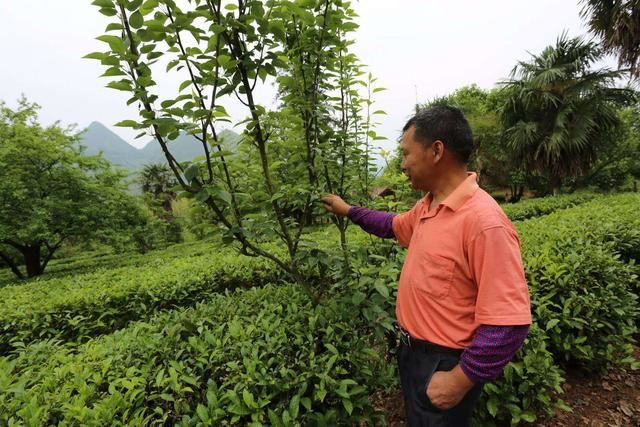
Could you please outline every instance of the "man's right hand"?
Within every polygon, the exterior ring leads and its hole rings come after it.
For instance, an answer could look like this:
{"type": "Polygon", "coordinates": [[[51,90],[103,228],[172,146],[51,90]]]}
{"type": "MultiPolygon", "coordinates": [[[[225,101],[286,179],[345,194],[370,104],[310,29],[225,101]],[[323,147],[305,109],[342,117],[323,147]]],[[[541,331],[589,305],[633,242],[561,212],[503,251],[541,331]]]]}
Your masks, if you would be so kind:
{"type": "Polygon", "coordinates": [[[322,198],[324,208],[331,213],[341,216],[347,216],[348,213],[351,206],[346,203],[342,198],[336,195],[330,194],[322,198]]]}

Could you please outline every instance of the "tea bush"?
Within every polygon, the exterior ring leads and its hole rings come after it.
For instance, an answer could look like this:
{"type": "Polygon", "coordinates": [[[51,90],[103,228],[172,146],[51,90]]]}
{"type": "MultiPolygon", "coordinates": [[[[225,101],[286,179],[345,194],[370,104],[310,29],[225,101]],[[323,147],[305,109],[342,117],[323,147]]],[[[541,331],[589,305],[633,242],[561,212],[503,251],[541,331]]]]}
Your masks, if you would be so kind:
{"type": "Polygon", "coordinates": [[[513,221],[520,221],[549,214],[558,210],[564,209],[579,205],[597,197],[597,194],[591,193],[575,193],[573,194],[561,195],[557,196],[522,200],[514,204],[502,204],[501,207],[507,216],[513,221]]]}
{"type": "Polygon", "coordinates": [[[371,405],[368,397],[377,388],[386,386],[396,378],[393,370],[382,358],[372,335],[354,307],[331,299],[315,308],[297,285],[270,286],[217,295],[208,302],[189,309],[162,313],[148,323],[134,323],[127,328],[91,341],[77,349],[76,354],[52,341],[35,343],[14,359],[0,357],[0,423],[42,425],[64,424],[69,425],[245,425],[250,423],[277,425],[320,425],[351,424],[364,420],[380,422],[380,417],[371,405]]]}
{"type": "Polygon", "coordinates": [[[615,363],[629,363],[632,350],[631,344],[633,335],[637,333],[636,320],[639,313],[637,286],[638,279],[632,259],[626,264],[620,255],[637,250],[640,222],[637,213],[640,202],[640,195],[627,194],[600,198],[575,208],[519,224],[525,270],[530,287],[535,321],[550,335],[552,353],[562,362],[574,361],[584,368],[597,370],[615,363]]]}
{"type": "Polygon", "coordinates": [[[485,426],[503,425],[510,423],[514,425],[524,422],[533,423],[540,412],[552,413],[556,407],[566,408],[563,402],[556,399],[553,394],[562,392],[561,385],[564,381],[564,372],[555,364],[553,356],[549,350],[545,331],[541,329],[534,323],[531,328],[523,346],[513,360],[505,368],[501,377],[492,383],[485,384],[474,418],[474,426],[485,426]]]}
{"type": "Polygon", "coordinates": [[[238,286],[254,286],[276,278],[275,268],[265,261],[240,256],[231,250],[226,253],[211,253],[196,256],[169,260],[162,258],[155,259],[147,257],[142,267],[125,267],[34,283],[0,289],[0,354],[5,354],[11,350],[38,339],[55,338],[66,341],[82,341],[89,337],[109,332],[122,327],[132,320],[144,319],[158,310],[193,304],[215,292],[238,286]]]}

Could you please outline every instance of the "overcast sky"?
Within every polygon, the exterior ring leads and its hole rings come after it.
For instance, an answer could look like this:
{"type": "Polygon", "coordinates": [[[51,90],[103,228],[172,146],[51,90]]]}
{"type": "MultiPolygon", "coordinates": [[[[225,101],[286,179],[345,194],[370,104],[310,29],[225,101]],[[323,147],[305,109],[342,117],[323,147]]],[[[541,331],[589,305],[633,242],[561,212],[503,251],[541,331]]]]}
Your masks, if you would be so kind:
{"type": "MultiPolygon", "coordinates": [[[[386,147],[393,146],[401,128],[411,113],[415,102],[447,94],[459,87],[475,83],[487,89],[508,76],[516,61],[529,58],[528,52],[538,53],[546,46],[554,43],[559,34],[566,30],[570,36],[585,35],[587,31],[579,16],[578,0],[467,0],[463,1],[405,0],[364,0],[356,3],[360,27],[356,34],[355,52],[388,91],[377,93],[376,108],[388,112],[377,131],[390,140],[386,147]]],[[[101,34],[108,21],[89,0],[0,0],[0,98],[13,107],[21,93],[42,106],[40,120],[47,124],[59,119],[64,124],[76,123],[83,128],[93,121],[100,121],[129,142],[138,145],[148,139],[133,141],[134,132],[112,126],[118,121],[137,117],[137,110],[126,106],[127,94],[103,87],[110,80],[97,78],[104,70],[98,61],[82,59],[89,52],[106,50],[104,44],[94,39],[101,34]]],[[[262,91],[264,102],[270,102],[271,92],[262,91]]],[[[241,114],[239,108],[232,107],[232,114],[241,114]]]]}

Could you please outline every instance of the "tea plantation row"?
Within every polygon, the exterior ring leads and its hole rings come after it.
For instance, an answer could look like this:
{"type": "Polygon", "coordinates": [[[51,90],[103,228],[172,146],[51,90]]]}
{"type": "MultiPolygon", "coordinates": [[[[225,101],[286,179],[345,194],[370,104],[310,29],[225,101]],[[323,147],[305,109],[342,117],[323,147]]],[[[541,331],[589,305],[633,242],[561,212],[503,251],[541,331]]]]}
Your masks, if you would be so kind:
{"type": "Polygon", "coordinates": [[[507,216],[513,221],[520,221],[549,214],[559,210],[576,206],[591,200],[598,196],[593,193],[580,192],[576,193],[542,198],[526,199],[514,204],[502,204],[501,207],[507,216]]]}
{"type": "MultiPolygon", "coordinates": [[[[182,245],[175,249],[184,254],[180,256],[162,251],[138,260],[138,264],[109,269],[101,268],[94,272],[5,287],[0,290],[0,356],[36,340],[53,338],[69,342],[83,341],[88,338],[117,330],[132,321],[146,319],[159,310],[192,305],[214,293],[240,286],[251,287],[284,278],[282,273],[275,268],[273,264],[261,258],[252,258],[239,255],[232,247],[223,249],[201,245],[190,245],[186,248],[182,245]]],[[[320,240],[320,247],[334,246],[337,236],[318,231],[309,235],[309,239],[320,240]]],[[[281,248],[271,244],[271,251],[280,252],[281,248]]],[[[362,241],[365,236],[358,232],[355,238],[362,241]]]]}

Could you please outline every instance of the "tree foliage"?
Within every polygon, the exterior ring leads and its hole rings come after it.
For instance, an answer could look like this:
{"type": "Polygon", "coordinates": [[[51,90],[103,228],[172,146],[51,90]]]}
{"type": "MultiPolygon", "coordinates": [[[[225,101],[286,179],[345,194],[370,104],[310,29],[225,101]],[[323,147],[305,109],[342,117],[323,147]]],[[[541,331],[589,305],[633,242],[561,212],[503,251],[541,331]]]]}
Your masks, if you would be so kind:
{"type": "Polygon", "coordinates": [[[556,45],[547,47],[541,54],[532,56],[531,61],[520,61],[513,70],[511,79],[503,83],[508,95],[502,114],[506,140],[523,169],[536,172],[548,179],[554,191],[558,190],[564,178],[579,176],[589,170],[597,158],[600,148],[607,144],[610,134],[620,124],[618,109],[633,102],[635,98],[635,92],[629,88],[617,88],[614,83],[623,73],[605,68],[594,70],[593,65],[601,58],[602,50],[595,44],[579,38],[570,39],[564,34],[557,39],[556,45]]]}
{"type": "Polygon", "coordinates": [[[640,0],[582,0],[583,7],[581,13],[582,17],[587,20],[591,32],[600,38],[602,47],[609,53],[617,55],[620,67],[628,67],[635,77],[640,76],[640,0]]]}
{"type": "Polygon", "coordinates": [[[601,153],[590,172],[576,180],[576,186],[594,186],[604,191],[610,191],[617,188],[638,190],[636,181],[640,178],[640,113],[637,106],[624,109],[619,112],[621,126],[612,133],[609,146],[601,153]]]}
{"type": "MultiPolygon", "coordinates": [[[[363,73],[356,57],[349,52],[349,34],[358,27],[353,21],[355,14],[348,3],[340,0],[283,0],[222,2],[218,0],[199,0],[179,5],[171,0],[95,0],[100,12],[115,19],[98,39],[110,46],[108,52],[93,52],[86,57],[99,60],[107,69],[103,76],[117,78],[106,86],[131,93],[128,103],[140,106],[140,119],[122,121],[119,125],[151,132],[162,148],[169,166],[187,197],[191,197],[210,208],[229,239],[239,242],[243,254],[269,258],[310,291],[300,272],[302,263],[323,258],[312,255],[300,245],[305,219],[312,215],[321,194],[328,190],[342,195],[355,189],[357,167],[368,169],[368,138],[375,138],[369,118],[363,116],[369,97],[359,97],[358,88],[368,84],[360,79],[363,73]],[[301,138],[289,142],[288,150],[302,148],[301,157],[306,168],[306,180],[297,175],[295,185],[278,179],[280,166],[286,161],[275,156],[285,147],[275,148],[272,140],[276,132],[270,124],[274,117],[257,98],[257,88],[273,81],[277,83],[279,97],[297,118],[301,138]],[[236,125],[244,125],[243,142],[253,153],[254,164],[261,175],[259,185],[248,188],[242,186],[243,179],[220,140],[220,125],[232,121],[224,105],[233,96],[245,107],[247,118],[236,125]],[[186,132],[202,141],[203,155],[189,164],[181,164],[172,156],[169,142],[177,138],[180,132],[186,132]],[[161,100],[155,90],[155,75],[168,72],[185,76],[174,97],[161,100]],[[268,202],[269,210],[263,212],[258,227],[243,206],[252,206],[254,193],[268,202]],[[287,257],[279,256],[263,248],[258,242],[278,237],[287,248],[287,257]],[[302,214],[296,217],[289,214],[292,202],[302,214]]],[[[346,221],[335,220],[345,238],[346,221]]]]}
{"type": "Polygon", "coordinates": [[[41,275],[54,253],[67,241],[81,242],[90,239],[109,239],[143,220],[135,200],[126,194],[121,174],[113,170],[107,162],[98,156],[83,156],[78,144],[80,136],[71,129],[64,129],[58,123],[44,128],[37,121],[38,106],[23,98],[19,102],[18,109],[13,110],[4,104],[0,104],[0,199],[2,208],[0,212],[0,256],[19,278],[41,275]],[[25,272],[20,267],[19,257],[23,259],[25,272]]]}

